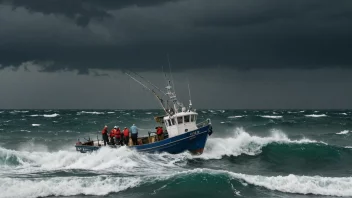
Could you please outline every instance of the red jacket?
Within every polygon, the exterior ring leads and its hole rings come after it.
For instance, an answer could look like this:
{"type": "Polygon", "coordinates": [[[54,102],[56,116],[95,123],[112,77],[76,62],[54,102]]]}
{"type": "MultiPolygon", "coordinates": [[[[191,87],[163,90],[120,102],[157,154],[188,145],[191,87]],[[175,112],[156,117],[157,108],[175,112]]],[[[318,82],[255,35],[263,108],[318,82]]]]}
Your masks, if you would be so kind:
{"type": "Polygon", "coordinates": [[[117,138],[121,138],[121,132],[119,128],[115,131],[115,137],[117,138]]]}
{"type": "Polygon", "coordinates": [[[157,135],[161,135],[163,132],[163,131],[162,127],[158,127],[157,129],[157,133],[156,131],[157,135]]]}
{"type": "Polygon", "coordinates": [[[112,129],[110,133],[110,137],[114,137],[116,132],[116,129],[112,129]]]}
{"type": "Polygon", "coordinates": [[[102,131],[103,136],[104,135],[108,133],[108,128],[106,126],[102,131]]]}
{"type": "Polygon", "coordinates": [[[124,136],[125,137],[129,137],[129,129],[127,128],[126,129],[125,128],[123,132],[124,136]]]}

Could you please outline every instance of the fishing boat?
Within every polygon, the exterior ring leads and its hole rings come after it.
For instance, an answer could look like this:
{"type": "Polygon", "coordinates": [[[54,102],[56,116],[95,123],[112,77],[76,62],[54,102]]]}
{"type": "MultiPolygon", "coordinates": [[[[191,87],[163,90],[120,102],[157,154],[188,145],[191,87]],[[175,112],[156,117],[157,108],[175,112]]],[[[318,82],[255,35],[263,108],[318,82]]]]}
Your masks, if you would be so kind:
{"type": "MultiPolygon", "coordinates": [[[[208,138],[213,132],[212,124],[210,119],[207,119],[202,122],[198,123],[197,122],[198,113],[192,107],[191,96],[189,86],[188,86],[190,97],[188,108],[178,101],[176,94],[172,86],[171,80],[167,80],[166,92],[164,92],[152,83],[136,73],[125,73],[131,78],[153,94],[158,100],[165,114],[161,116],[154,117],[155,121],[166,129],[164,132],[163,137],[158,136],[155,132],[149,131],[147,136],[138,137],[138,145],[133,145],[131,138],[127,146],[130,148],[140,152],[147,152],[151,153],[158,152],[165,152],[173,154],[177,154],[183,152],[188,151],[194,154],[202,154],[208,138]],[[138,77],[143,79],[148,82],[149,86],[137,79],[138,77]],[[160,97],[160,93],[168,99],[163,101],[163,97],[160,97]]],[[[104,147],[101,140],[100,142],[98,138],[94,141],[89,139],[85,142],[78,141],[75,146],[77,151],[84,153],[94,151],[104,147]]],[[[121,147],[118,145],[106,145],[112,148],[116,148],[121,147]]]]}

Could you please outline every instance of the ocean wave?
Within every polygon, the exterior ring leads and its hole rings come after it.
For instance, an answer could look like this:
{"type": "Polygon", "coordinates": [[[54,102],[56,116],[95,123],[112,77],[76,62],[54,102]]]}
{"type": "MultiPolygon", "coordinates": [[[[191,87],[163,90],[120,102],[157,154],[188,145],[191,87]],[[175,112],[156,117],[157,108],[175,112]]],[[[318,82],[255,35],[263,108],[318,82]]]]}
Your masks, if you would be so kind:
{"type": "Polygon", "coordinates": [[[342,135],[340,134],[345,134],[349,133],[349,130],[344,130],[335,134],[342,135]]]}
{"type": "Polygon", "coordinates": [[[324,114],[310,114],[308,115],[304,115],[307,117],[311,117],[316,118],[321,117],[325,117],[328,115],[324,114]]]}
{"type": "Polygon", "coordinates": [[[227,118],[231,119],[242,118],[244,116],[240,115],[242,116],[228,116],[227,118]]]}
{"type": "Polygon", "coordinates": [[[318,195],[333,196],[352,196],[352,177],[333,177],[311,176],[303,176],[291,174],[282,176],[272,176],[252,175],[232,172],[230,171],[207,169],[195,169],[193,170],[180,172],[172,176],[174,177],[178,177],[182,176],[186,177],[192,175],[213,175],[217,176],[224,175],[231,179],[236,180],[241,183],[245,188],[248,184],[265,188],[269,190],[273,190],[286,193],[301,194],[307,195],[308,194],[318,195]]]}
{"type": "Polygon", "coordinates": [[[135,187],[148,181],[143,180],[139,177],[117,177],[119,178],[108,176],[96,176],[92,177],[62,177],[48,178],[32,179],[4,178],[0,178],[0,189],[2,189],[1,195],[2,197],[33,198],[37,197],[58,196],[70,196],[82,194],[85,195],[106,195],[113,192],[119,192],[127,189],[133,187],[135,187]]]}
{"type": "Polygon", "coordinates": [[[42,151],[38,151],[28,152],[26,148],[20,150],[22,151],[5,149],[0,147],[0,163],[1,161],[8,166],[17,166],[14,170],[11,169],[7,171],[10,172],[15,171],[15,173],[29,173],[46,171],[82,169],[87,170],[118,173],[136,175],[148,175],[156,173],[168,173],[175,170],[182,170],[178,165],[186,163],[185,159],[189,159],[191,155],[189,153],[185,153],[174,155],[165,153],[157,154],[145,154],[134,151],[126,147],[121,147],[117,149],[106,148],[102,148],[95,152],[84,154],[78,152],[74,150],[68,151],[62,150],[55,152],[48,152],[41,148],[43,145],[38,150],[44,150],[42,151]]]}
{"type": "Polygon", "coordinates": [[[352,177],[331,177],[309,176],[299,176],[291,174],[286,176],[272,176],[248,175],[239,173],[235,173],[229,172],[228,174],[234,178],[242,180],[250,184],[266,188],[270,190],[274,190],[287,193],[312,194],[316,195],[339,196],[352,196],[352,177]]]}
{"type": "Polygon", "coordinates": [[[260,137],[251,135],[242,128],[236,128],[232,137],[222,138],[209,138],[207,143],[203,154],[196,158],[211,159],[220,159],[224,156],[238,156],[242,154],[251,155],[257,155],[261,153],[263,147],[271,143],[296,144],[317,143],[317,141],[313,140],[306,139],[294,140],[289,139],[286,134],[278,130],[271,130],[271,136],[267,137],[260,137]]]}
{"type": "Polygon", "coordinates": [[[82,112],[77,112],[77,115],[86,114],[91,114],[95,115],[106,114],[104,112],[100,112],[94,111],[93,112],[81,111],[82,112]]]}
{"type": "Polygon", "coordinates": [[[280,176],[270,176],[243,174],[229,171],[200,168],[183,171],[177,171],[173,173],[162,175],[155,174],[153,175],[140,177],[138,176],[120,177],[105,175],[86,177],[60,177],[34,178],[30,179],[26,178],[0,178],[0,189],[2,189],[2,196],[7,197],[34,197],[57,196],[90,195],[100,195],[100,196],[123,191],[130,188],[136,188],[142,185],[155,183],[161,181],[168,186],[168,191],[172,190],[175,184],[187,186],[195,180],[210,185],[218,184],[219,180],[230,184],[234,193],[239,194],[240,190],[234,191],[234,187],[231,183],[234,183],[236,188],[244,189],[243,192],[245,194],[251,186],[257,186],[269,190],[273,190],[286,193],[299,194],[307,194],[333,196],[352,196],[352,177],[333,177],[311,176],[303,176],[291,174],[280,176]]]}
{"type": "Polygon", "coordinates": [[[44,114],[43,117],[47,117],[50,118],[59,116],[59,114],[55,113],[53,114],[44,114]]]}
{"type": "Polygon", "coordinates": [[[279,119],[283,117],[281,116],[276,116],[268,115],[264,115],[260,117],[264,118],[277,119],[279,119]]]}
{"type": "Polygon", "coordinates": [[[42,125],[40,124],[32,124],[33,127],[40,126],[42,125]]]}

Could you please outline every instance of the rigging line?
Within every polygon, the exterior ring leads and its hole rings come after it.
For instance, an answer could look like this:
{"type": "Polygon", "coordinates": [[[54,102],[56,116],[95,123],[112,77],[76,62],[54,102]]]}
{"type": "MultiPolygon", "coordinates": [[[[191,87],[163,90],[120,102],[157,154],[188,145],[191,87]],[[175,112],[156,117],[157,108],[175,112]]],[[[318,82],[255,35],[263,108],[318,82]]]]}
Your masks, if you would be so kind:
{"type": "Polygon", "coordinates": [[[159,97],[155,91],[151,89],[135,78],[126,72],[126,76],[127,75],[132,79],[138,83],[143,87],[148,90],[152,92],[159,101],[161,106],[166,113],[167,113],[167,112],[162,102],[163,100],[163,99],[159,97]]]}
{"type": "Polygon", "coordinates": [[[152,86],[158,90],[160,92],[166,96],[166,93],[164,92],[158,87],[148,80],[144,78],[144,77],[140,75],[135,72],[132,72],[133,74],[141,78],[147,82],[152,86]]]}

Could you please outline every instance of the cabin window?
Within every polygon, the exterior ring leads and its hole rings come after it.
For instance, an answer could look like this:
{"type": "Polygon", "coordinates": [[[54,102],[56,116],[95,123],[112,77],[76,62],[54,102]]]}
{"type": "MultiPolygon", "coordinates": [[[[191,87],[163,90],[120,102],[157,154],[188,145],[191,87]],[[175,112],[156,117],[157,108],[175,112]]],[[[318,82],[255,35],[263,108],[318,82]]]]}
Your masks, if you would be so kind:
{"type": "Polygon", "coordinates": [[[190,115],[184,117],[184,122],[186,123],[190,122],[190,115]]]}
{"type": "Polygon", "coordinates": [[[167,120],[168,126],[171,126],[171,121],[169,120],[167,120]]]}
{"type": "Polygon", "coordinates": [[[172,118],[171,121],[172,121],[172,125],[175,125],[175,118],[172,118]]]}
{"type": "Polygon", "coordinates": [[[182,124],[183,122],[183,117],[181,116],[176,118],[178,119],[177,120],[178,124],[182,124]]]}
{"type": "Polygon", "coordinates": [[[195,122],[197,118],[197,115],[191,115],[191,122],[195,122]]]}

